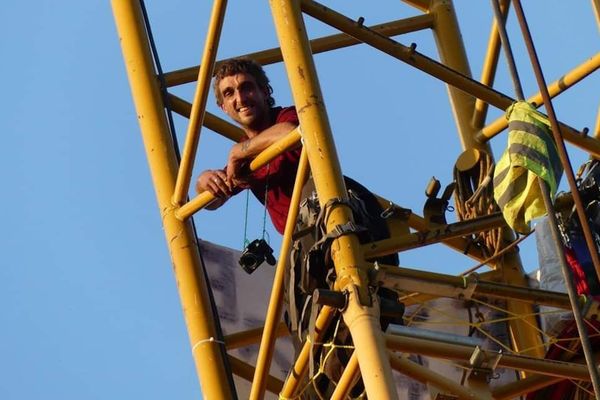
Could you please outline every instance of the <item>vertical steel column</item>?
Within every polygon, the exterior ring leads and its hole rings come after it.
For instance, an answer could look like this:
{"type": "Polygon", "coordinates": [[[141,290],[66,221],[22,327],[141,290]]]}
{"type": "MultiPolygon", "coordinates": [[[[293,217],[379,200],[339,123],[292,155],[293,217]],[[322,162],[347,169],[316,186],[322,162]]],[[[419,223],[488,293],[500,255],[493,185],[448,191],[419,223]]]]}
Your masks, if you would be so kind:
{"type": "MultiPolygon", "coordinates": [[[[576,184],[571,166],[561,135],[552,103],[547,89],[545,80],[529,28],[520,0],[513,0],[515,10],[529,54],[536,79],[544,100],[544,105],[548,114],[561,162],[567,176],[581,225],[596,272],[600,278],[600,266],[596,247],[576,184]]],[[[542,179],[538,179],[550,223],[552,235],[561,266],[574,317],[579,334],[581,345],[587,363],[596,399],[600,394],[600,378],[595,358],[588,335],[588,330],[578,303],[577,293],[568,264],[565,257],[562,241],[548,185],[542,179]]]]}
{"type": "Polygon", "coordinates": [[[254,400],[261,400],[264,396],[266,385],[266,379],[268,375],[277,336],[277,328],[281,320],[282,307],[283,305],[285,272],[290,263],[289,259],[292,241],[292,236],[299,211],[299,205],[301,200],[302,188],[309,175],[308,160],[306,151],[303,147],[301,154],[286,223],[272,288],[271,294],[266,316],[264,329],[260,344],[259,352],[257,357],[256,366],[249,399],[254,400]]]}
{"type": "Polygon", "coordinates": [[[595,241],[590,227],[589,222],[581,196],[578,190],[576,179],[569,158],[561,131],[547,87],[547,86],[529,29],[522,7],[520,0],[512,0],[515,10],[523,35],[537,82],[540,89],[551,126],[553,137],[557,147],[558,155],[562,164],[572,196],[583,234],[598,278],[600,279],[600,256],[597,251],[595,241]]]}
{"type": "MultiPolygon", "coordinates": [[[[298,0],[269,0],[288,76],[303,132],[304,144],[307,150],[314,182],[322,207],[332,199],[337,198],[348,199],[342,177],[341,170],[318,81],[298,0]]],[[[388,399],[397,398],[391,370],[379,321],[379,312],[369,294],[367,286],[367,268],[356,234],[343,235],[332,242],[331,252],[337,275],[336,289],[349,291],[349,304],[343,315],[352,335],[367,393],[371,399],[388,399]]],[[[353,220],[349,207],[341,205],[333,207],[326,222],[328,233],[338,226],[353,220]]]]}
{"type": "MultiPolygon", "coordinates": [[[[431,0],[430,13],[435,14],[436,23],[433,30],[441,60],[444,64],[470,77],[471,73],[453,5],[450,0],[431,0]]],[[[544,353],[543,343],[539,334],[533,327],[538,326],[532,306],[521,302],[507,301],[507,308],[510,313],[523,316],[521,319],[511,320],[509,324],[515,350],[531,356],[542,357],[544,353]]],[[[449,95],[463,149],[474,148],[484,150],[491,154],[491,150],[488,145],[482,144],[475,139],[476,130],[471,124],[475,103],[475,98],[453,87],[448,87],[449,95]]],[[[516,285],[527,286],[525,277],[520,258],[516,252],[510,252],[504,256],[503,262],[499,267],[502,271],[505,282],[516,285]]],[[[512,241],[514,237],[511,232],[505,230],[505,237],[512,241]]]]}
{"type": "Polygon", "coordinates": [[[155,73],[139,1],[135,0],[112,0],[112,6],[138,118],[140,125],[166,237],[172,259],[174,271],[190,339],[197,372],[204,397],[208,399],[235,399],[235,390],[229,384],[231,380],[226,368],[224,345],[221,338],[217,337],[207,284],[202,271],[202,266],[196,244],[196,239],[190,222],[176,220],[171,202],[178,167],[176,156],[166,120],[162,100],[155,73]]]}
{"type": "Polygon", "coordinates": [[[595,127],[593,133],[594,138],[599,139],[600,139],[600,105],[597,114],[595,127]]]}
{"type": "MultiPolygon", "coordinates": [[[[453,4],[451,0],[432,0],[430,6],[430,13],[435,14],[433,31],[441,61],[443,64],[469,77],[472,76],[464,46],[461,39],[461,35],[453,4]]],[[[474,148],[487,150],[484,146],[475,141],[475,130],[471,123],[471,119],[475,108],[475,98],[453,86],[447,85],[451,106],[463,148],[466,149],[474,148]]]]}
{"type": "MultiPolygon", "coordinates": [[[[486,55],[485,57],[480,82],[491,87],[495,79],[500,49],[500,38],[498,32],[498,24],[496,20],[493,20],[492,26],[488,43],[486,55]]],[[[473,127],[477,129],[481,129],[485,122],[489,104],[480,99],[476,99],[474,112],[472,120],[473,127]]],[[[502,13],[505,19],[508,13],[510,1],[508,0],[502,0],[501,6],[503,11],[502,13]]]]}
{"type": "Polygon", "coordinates": [[[176,181],[172,203],[178,205],[183,204],[188,194],[195,157],[199,141],[213,71],[224,18],[227,4],[227,0],[214,0],[213,6],[201,62],[198,75],[197,84],[189,120],[181,162],[176,181]]]}

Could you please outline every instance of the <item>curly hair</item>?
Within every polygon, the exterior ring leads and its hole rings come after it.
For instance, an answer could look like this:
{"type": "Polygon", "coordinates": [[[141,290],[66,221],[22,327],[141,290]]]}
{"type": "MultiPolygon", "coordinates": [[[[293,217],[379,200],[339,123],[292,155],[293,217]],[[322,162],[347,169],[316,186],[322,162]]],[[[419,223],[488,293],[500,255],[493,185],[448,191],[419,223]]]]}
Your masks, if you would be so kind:
{"type": "Polygon", "coordinates": [[[222,94],[218,91],[219,83],[223,78],[240,73],[248,73],[254,78],[259,87],[267,92],[269,96],[267,100],[268,107],[274,106],[275,102],[274,98],[271,96],[273,90],[265,73],[261,65],[249,58],[233,58],[218,63],[213,74],[214,78],[213,87],[217,103],[220,107],[223,102],[222,94]]]}

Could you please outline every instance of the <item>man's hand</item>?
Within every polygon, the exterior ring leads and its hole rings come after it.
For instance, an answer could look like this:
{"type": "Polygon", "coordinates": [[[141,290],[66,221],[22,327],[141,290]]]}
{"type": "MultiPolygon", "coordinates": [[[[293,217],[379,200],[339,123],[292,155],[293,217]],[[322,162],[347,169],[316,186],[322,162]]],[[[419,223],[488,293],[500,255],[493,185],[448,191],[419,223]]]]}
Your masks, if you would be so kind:
{"type": "Polygon", "coordinates": [[[197,192],[200,193],[207,191],[214,195],[217,198],[223,199],[225,200],[232,195],[232,186],[229,185],[227,181],[227,173],[223,170],[205,170],[198,178],[196,185],[197,192]]]}
{"type": "Polygon", "coordinates": [[[227,182],[230,187],[238,186],[242,184],[248,183],[249,174],[250,172],[247,168],[251,155],[248,151],[252,138],[243,142],[235,144],[231,149],[228,158],[228,163],[226,169],[226,178],[227,182]]]}

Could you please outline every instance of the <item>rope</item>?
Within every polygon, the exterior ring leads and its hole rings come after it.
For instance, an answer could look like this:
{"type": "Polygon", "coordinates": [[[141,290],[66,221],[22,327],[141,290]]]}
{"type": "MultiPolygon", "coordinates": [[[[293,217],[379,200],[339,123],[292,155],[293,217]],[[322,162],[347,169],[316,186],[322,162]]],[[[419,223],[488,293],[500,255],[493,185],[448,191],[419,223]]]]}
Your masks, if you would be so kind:
{"type": "MultiPolygon", "coordinates": [[[[464,172],[460,171],[455,166],[454,171],[454,179],[456,183],[455,202],[455,210],[460,221],[468,220],[498,212],[497,206],[493,199],[493,190],[492,179],[494,167],[492,157],[486,152],[482,152],[478,165],[472,169],[464,172]]],[[[475,244],[481,247],[486,258],[496,254],[500,249],[502,236],[500,227],[486,232],[481,232],[475,235],[473,241],[475,244]]]]}
{"type": "Polygon", "coordinates": [[[534,227],[529,233],[525,235],[520,237],[501,250],[497,252],[480,263],[472,267],[460,274],[460,276],[466,276],[476,271],[480,268],[487,264],[506,253],[511,249],[515,247],[530,236],[530,235],[536,231],[534,227]]]}
{"type": "Polygon", "coordinates": [[[265,186],[264,201],[263,222],[262,235],[262,239],[264,240],[266,236],[267,238],[266,242],[270,244],[270,239],[267,232],[266,231],[266,220],[267,214],[268,194],[269,187],[270,169],[270,163],[268,163],[267,166],[267,174],[265,186]]]}
{"type": "Polygon", "coordinates": [[[250,242],[247,237],[248,216],[249,204],[249,190],[246,190],[246,203],[245,208],[244,229],[244,237],[243,244],[242,248],[244,249],[250,242]]]}

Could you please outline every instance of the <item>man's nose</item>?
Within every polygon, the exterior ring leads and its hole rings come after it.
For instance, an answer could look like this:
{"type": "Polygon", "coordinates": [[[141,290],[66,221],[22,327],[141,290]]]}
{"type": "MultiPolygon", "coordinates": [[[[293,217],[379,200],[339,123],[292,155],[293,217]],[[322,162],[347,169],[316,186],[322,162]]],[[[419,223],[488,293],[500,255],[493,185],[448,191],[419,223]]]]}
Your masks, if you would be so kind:
{"type": "Polygon", "coordinates": [[[247,98],[246,93],[245,95],[244,91],[238,90],[234,93],[236,93],[236,101],[241,104],[244,104],[247,98]]]}

